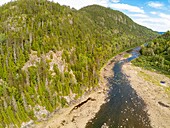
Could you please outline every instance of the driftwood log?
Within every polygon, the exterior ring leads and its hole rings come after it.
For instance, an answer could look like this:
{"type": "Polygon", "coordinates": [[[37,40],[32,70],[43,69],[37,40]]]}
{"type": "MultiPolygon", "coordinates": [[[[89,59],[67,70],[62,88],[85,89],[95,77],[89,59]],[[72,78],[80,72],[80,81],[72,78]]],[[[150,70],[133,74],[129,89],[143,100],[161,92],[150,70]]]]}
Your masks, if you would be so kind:
{"type": "Polygon", "coordinates": [[[158,104],[162,105],[161,106],[169,108],[170,106],[167,105],[159,101],[158,104]]]}
{"type": "Polygon", "coordinates": [[[75,106],[73,108],[70,112],[70,113],[75,110],[77,109],[89,101],[89,100],[93,101],[97,100],[90,97],[85,100],[81,102],[75,106]]]}

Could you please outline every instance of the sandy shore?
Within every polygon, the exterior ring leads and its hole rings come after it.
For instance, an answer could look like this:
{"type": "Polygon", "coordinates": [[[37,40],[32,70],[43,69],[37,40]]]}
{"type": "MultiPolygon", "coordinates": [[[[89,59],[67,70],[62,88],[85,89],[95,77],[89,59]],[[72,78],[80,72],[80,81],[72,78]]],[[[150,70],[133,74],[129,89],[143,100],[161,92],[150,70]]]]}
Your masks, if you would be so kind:
{"type": "Polygon", "coordinates": [[[157,73],[142,69],[138,67],[133,66],[131,63],[128,63],[123,66],[123,71],[127,76],[131,84],[131,85],[137,93],[144,101],[146,103],[147,107],[148,114],[151,121],[151,126],[154,128],[170,128],[170,92],[167,92],[168,86],[170,87],[170,79],[164,75],[159,74],[157,73]],[[165,85],[161,85],[160,82],[160,81],[164,81],[166,82],[165,85]]]}

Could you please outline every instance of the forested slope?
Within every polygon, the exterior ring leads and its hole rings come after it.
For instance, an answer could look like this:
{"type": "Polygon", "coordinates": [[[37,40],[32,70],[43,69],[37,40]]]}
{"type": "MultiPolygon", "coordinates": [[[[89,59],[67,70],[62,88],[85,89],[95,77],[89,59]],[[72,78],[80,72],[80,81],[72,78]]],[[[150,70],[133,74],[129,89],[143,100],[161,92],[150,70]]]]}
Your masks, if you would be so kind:
{"type": "Polygon", "coordinates": [[[144,37],[146,37],[146,39],[149,39],[149,35],[152,39],[153,35],[153,31],[152,31],[145,27],[137,24],[134,22],[127,16],[121,12],[119,11],[113,10],[109,8],[107,8],[97,5],[91,5],[93,6],[88,6],[81,9],[79,10],[82,12],[86,12],[89,19],[93,20],[98,27],[105,32],[108,32],[107,35],[109,34],[109,31],[113,37],[113,34],[117,34],[117,36],[122,36],[131,35],[133,40],[133,35],[135,39],[137,37],[135,36],[141,37],[143,38],[137,38],[140,40],[138,41],[143,40],[144,37]]]}
{"type": "Polygon", "coordinates": [[[11,126],[21,126],[22,122],[27,122],[31,120],[42,120],[46,118],[50,112],[52,112],[58,108],[69,105],[70,101],[77,99],[88,90],[97,86],[99,79],[99,73],[100,69],[109,58],[123,50],[136,46],[153,38],[158,35],[156,33],[135,23],[123,13],[99,6],[95,5],[84,8],[80,10],[71,9],[68,7],[44,0],[19,0],[17,1],[8,3],[0,7],[0,127],[11,126]]]}
{"type": "Polygon", "coordinates": [[[165,74],[170,75],[170,31],[167,32],[160,36],[150,42],[149,42],[147,46],[143,46],[141,52],[141,56],[137,59],[132,62],[135,64],[135,65],[144,67],[148,69],[154,69],[165,74]]]}

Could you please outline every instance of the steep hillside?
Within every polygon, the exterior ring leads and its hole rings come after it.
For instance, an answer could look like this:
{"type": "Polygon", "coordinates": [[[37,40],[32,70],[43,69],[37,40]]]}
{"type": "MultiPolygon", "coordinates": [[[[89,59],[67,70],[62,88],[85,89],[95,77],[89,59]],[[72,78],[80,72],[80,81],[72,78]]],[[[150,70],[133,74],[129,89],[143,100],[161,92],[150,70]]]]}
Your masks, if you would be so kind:
{"type": "Polygon", "coordinates": [[[154,69],[163,73],[170,75],[170,33],[169,31],[167,32],[153,40],[154,41],[149,42],[147,46],[142,47],[141,54],[141,56],[133,62],[135,65],[144,67],[150,69],[154,69]]]}
{"type": "Polygon", "coordinates": [[[95,5],[77,11],[77,10],[51,2],[44,0],[17,0],[19,1],[12,2],[0,7],[0,88],[0,127],[13,126],[21,126],[22,122],[27,122],[31,120],[35,120],[40,121],[45,119],[52,112],[58,108],[66,106],[81,96],[87,91],[97,86],[99,79],[99,73],[100,69],[107,60],[114,55],[124,50],[138,45],[157,36],[156,33],[144,27],[138,25],[126,16],[120,12],[114,11],[110,9],[95,5]]]}
{"type": "Polygon", "coordinates": [[[91,5],[93,6],[88,6],[81,9],[80,11],[82,12],[86,12],[89,18],[94,21],[97,26],[105,32],[112,33],[112,35],[115,34],[122,36],[129,35],[137,37],[139,37],[139,41],[143,40],[143,39],[145,36],[148,40],[150,35],[151,39],[155,33],[147,28],[143,26],[139,25],[134,22],[127,16],[121,12],[107,8],[97,5],[91,5]],[[143,38],[140,38],[141,37],[143,38]]]}

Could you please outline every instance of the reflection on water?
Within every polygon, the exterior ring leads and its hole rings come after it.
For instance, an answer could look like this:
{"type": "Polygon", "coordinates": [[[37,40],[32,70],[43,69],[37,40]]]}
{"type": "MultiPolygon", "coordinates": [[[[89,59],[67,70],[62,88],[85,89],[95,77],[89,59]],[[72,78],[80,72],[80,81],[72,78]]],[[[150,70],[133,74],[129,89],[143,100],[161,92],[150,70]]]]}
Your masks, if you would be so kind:
{"type": "Polygon", "coordinates": [[[130,82],[128,81],[127,76],[124,75],[121,70],[123,64],[136,58],[139,56],[139,52],[137,52],[141,49],[138,47],[131,51],[132,57],[129,58],[121,62],[117,62],[113,68],[114,73],[114,77],[112,78],[108,78],[109,84],[110,85],[111,85],[108,98],[106,100],[107,102],[101,106],[101,108],[99,111],[92,120],[87,123],[86,128],[106,128],[107,126],[110,128],[151,128],[149,119],[145,109],[146,106],[144,102],[136,93],[134,89],[130,86],[130,82]]]}

